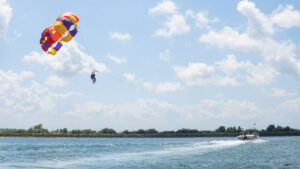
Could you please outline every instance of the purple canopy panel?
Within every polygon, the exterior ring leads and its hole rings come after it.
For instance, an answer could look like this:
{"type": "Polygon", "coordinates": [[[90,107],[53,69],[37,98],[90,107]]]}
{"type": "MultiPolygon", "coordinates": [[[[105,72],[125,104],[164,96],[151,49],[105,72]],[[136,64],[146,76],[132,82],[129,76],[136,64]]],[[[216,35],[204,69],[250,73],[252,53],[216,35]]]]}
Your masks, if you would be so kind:
{"type": "Polygon", "coordinates": [[[78,32],[76,28],[71,31],[70,30],[70,34],[72,35],[73,38],[77,33],[78,32]]]}
{"type": "Polygon", "coordinates": [[[74,24],[73,23],[70,19],[63,17],[59,19],[58,20],[59,22],[60,20],[69,31],[70,27],[74,24]]]}
{"type": "Polygon", "coordinates": [[[62,46],[62,43],[58,42],[54,48],[57,52],[62,46]]]}

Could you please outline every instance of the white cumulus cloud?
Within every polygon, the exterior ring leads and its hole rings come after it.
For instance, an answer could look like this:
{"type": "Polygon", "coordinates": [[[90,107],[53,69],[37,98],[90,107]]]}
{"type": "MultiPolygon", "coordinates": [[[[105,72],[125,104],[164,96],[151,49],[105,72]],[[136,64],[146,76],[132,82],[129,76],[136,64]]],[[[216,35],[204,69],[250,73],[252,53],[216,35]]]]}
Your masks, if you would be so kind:
{"type": "Polygon", "coordinates": [[[182,66],[174,66],[173,68],[175,72],[177,78],[181,79],[182,80],[188,85],[209,85],[228,86],[238,86],[240,85],[234,77],[226,76],[221,76],[217,74],[217,69],[213,66],[208,65],[204,63],[188,63],[190,64],[186,67],[182,66]]]}
{"type": "Polygon", "coordinates": [[[168,0],[164,0],[164,1],[157,5],[156,7],[149,9],[149,13],[153,15],[156,14],[162,14],[166,16],[167,17],[167,21],[164,23],[163,28],[159,29],[155,31],[155,35],[167,38],[173,37],[171,36],[175,35],[179,35],[184,34],[189,32],[191,28],[190,27],[186,22],[185,17],[180,13],[177,10],[176,4],[173,2],[168,0]]]}
{"type": "Polygon", "coordinates": [[[110,54],[108,54],[105,56],[114,62],[114,63],[119,64],[126,63],[127,61],[128,60],[124,57],[117,57],[110,54]]]}
{"type": "Polygon", "coordinates": [[[272,14],[271,19],[273,23],[279,26],[287,29],[295,26],[298,27],[300,26],[300,12],[294,9],[293,5],[287,5],[284,9],[284,7],[280,5],[272,14]]]}
{"type": "Polygon", "coordinates": [[[123,74],[126,80],[136,85],[142,86],[148,90],[159,94],[160,93],[171,92],[180,91],[178,90],[183,90],[184,88],[180,83],[176,82],[164,82],[156,84],[152,83],[154,82],[149,82],[142,79],[137,78],[136,79],[135,74],[131,73],[125,73],[123,74]]]}
{"type": "Polygon", "coordinates": [[[5,38],[6,36],[7,29],[12,16],[13,15],[12,8],[11,8],[9,3],[5,0],[0,0],[0,38],[5,38]]]}
{"type": "Polygon", "coordinates": [[[176,82],[166,82],[160,83],[156,85],[150,82],[144,82],[141,84],[149,90],[158,93],[173,92],[181,90],[185,89],[184,88],[180,83],[176,82]]]}
{"type": "Polygon", "coordinates": [[[248,21],[247,34],[252,37],[259,38],[264,36],[268,36],[273,34],[276,31],[274,31],[272,23],[268,17],[257,8],[256,7],[254,3],[247,0],[243,0],[237,4],[237,10],[247,17],[248,19],[248,21]]]}
{"type": "Polygon", "coordinates": [[[46,81],[46,84],[50,86],[58,87],[62,87],[66,85],[64,84],[68,83],[63,79],[59,77],[54,75],[50,75],[46,81]]]}
{"type": "Polygon", "coordinates": [[[226,26],[219,32],[217,32],[213,30],[211,30],[207,33],[200,36],[199,39],[200,42],[219,47],[220,48],[229,48],[243,50],[257,49],[261,45],[260,42],[250,38],[246,33],[242,33],[242,34],[235,30],[227,26],[226,26]]]}
{"type": "Polygon", "coordinates": [[[149,13],[152,14],[175,14],[177,12],[177,8],[175,3],[173,1],[167,0],[162,0],[164,1],[158,4],[158,5],[153,8],[149,9],[149,13]]]}
{"type": "Polygon", "coordinates": [[[123,74],[125,78],[125,79],[132,83],[137,83],[137,79],[135,78],[135,74],[131,73],[125,73],[123,74]]]}
{"type": "Polygon", "coordinates": [[[105,64],[97,62],[93,57],[85,53],[79,48],[79,44],[75,41],[74,40],[72,41],[64,44],[64,46],[58,51],[56,55],[52,55],[44,53],[41,53],[34,51],[29,54],[24,56],[23,60],[27,62],[35,62],[58,74],[67,75],[86,73],[90,73],[92,70],[96,69],[96,70],[101,73],[109,71],[108,70],[105,64]]]}
{"type": "Polygon", "coordinates": [[[271,92],[272,93],[267,94],[270,96],[277,97],[285,97],[296,96],[297,94],[297,92],[288,92],[284,89],[277,88],[273,88],[271,92]]]}
{"type": "Polygon", "coordinates": [[[180,14],[176,14],[169,18],[169,19],[165,24],[163,28],[157,30],[155,33],[156,36],[161,36],[167,38],[168,38],[174,35],[179,35],[184,34],[190,31],[190,27],[186,22],[184,17],[180,14]]]}
{"type": "Polygon", "coordinates": [[[215,68],[204,63],[188,63],[190,64],[186,67],[178,66],[174,66],[174,70],[178,78],[183,80],[189,85],[196,85],[207,84],[208,82],[209,81],[214,78],[215,68]]]}
{"type": "MultiPolygon", "coordinates": [[[[8,114],[12,117],[20,116],[20,117],[24,116],[29,117],[35,116],[46,112],[59,115],[66,110],[73,106],[73,101],[69,102],[74,96],[78,96],[80,94],[75,92],[56,93],[52,92],[49,88],[31,79],[34,75],[32,72],[22,71],[18,73],[11,71],[6,72],[0,69],[0,115],[8,114]]],[[[45,116],[45,114],[42,115],[45,116]]]]}
{"type": "Polygon", "coordinates": [[[162,52],[160,52],[160,58],[161,60],[166,62],[170,62],[172,58],[170,54],[170,50],[168,49],[166,49],[162,52]]]}
{"type": "Polygon", "coordinates": [[[278,73],[275,69],[267,64],[257,63],[256,65],[251,63],[250,61],[238,61],[235,55],[231,54],[224,59],[220,61],[218,61],[211,65],[208,65],[204,63],[195,63],[191,62],[188,66],[177,66],[179,65],[173,67],[174,71],[175,71],[176,77],[182,80],[188,85],[207,85],[230,86],[239,86],[246,83],[254,85],[263,85],[270,84],[274,80],[278,73]]]}
{"type": "Polygon", "coordinates": [[[163,83],[159,83],[156,88],[156,92],[160,93],[167,92],[171,92],[181,90],[183,90],[183,88],[180,83],[165,82],[163,83]]]}
{"type": "Polygon", "coordinates": [[[207,26],[211,23],[214,23],[219,21],[219,19],[217,18],[212,19],[208,18],[208,12],[206,11],[201,11],[195,14],[196,13],[192,10],[187,10],[186,12],[186,16],[191,18],[195,19],[196,23],[196,26],[200,28],[209,28],[209,26],[207,26]]]}
{"type": "Polygon", "coordinates": [[[127,41],[132,39],[131,35],[128,33],[112,32],[114,33],[110,33],[110,38],[113,39],[119,40],[122,41],[127,41]]]}
{"type": "Polygon", "coordinates": [[[216,64],[218,69],[222,70],[224,72],[229,75],[235,74],[243,65],[243,63],[236,60],[236,56],[232,54],[231,54],[227,56],[228,57],[224,59],[215,63],[216,64]]]}
{"type": "MultiPolygon", "coordinates": [[[[210,30],[209,32],[204,34],[199,37],[199,41],[203,43],[221,48],[230,48],[234,50],[251,51],[257,51],[262,57],[263,55],[264,62],[257,65],[255,70],[251,71],[248,71],[252,76],[248,78],[248,81],[253,83],[260,82],[261,84],[265,83],[269,83],[272,81],[276,74],[280,73],[288,75],[292,75],[295,79],[299,79],[300,71],[300,61],[295,55],[296,45],[291,40],[281,41],[274,40],[271,35],[275,33],[274,25],[276,16],[279,16],[284,13],[292,12],[295,17],[285,18],[288,21],[297,17],[297,12],[290,7],[285,8],[284,10],[278,9],[270,16],[268,16],[263,13],[256,7],[254,3],[247,0],[242,0],[237,6],[238,11],[247,17],[248,21],[247,26],[247,30],[244,32],[240,32],[229,27],[230,26],[226,26],[220,31],[210,30]],[[255,74],[255,71],[264,73],[263,76],[255,74]],[[267,79],[263,80],[264,77],[268,77],[267,79]],[[272,22],[272,17],[274,18],[272,22]]],[[[286,24],[285,28],[291,27],[286,24]]],[[[280,25],[279,20],[277,25],[280,25]]],[[[286,14],[283,15],[286,17],[286,14]]]]}
{"type": "Polygon", "coordinates": [[[28,84],[30,85],[25,86],[25,81],[26,81],[34,76],[35,75],[31,72],[27,71],[22,71],[18,73],[12,71],[8,71],[6,72],[0,69],[0,114],[3,113],[11,114],[15,113],[17,114],[29,112],[35,109],[36,108],[34,104],[36,104],[39,100],[39,95],[44,92],[48,90],[48,89],[43,87],[38,83],[34,81],[30,81],[32,82],[28,84]]]}
{"type": "Polygon", "coordinates": [[[278,73],[273,67],[259,63],[256,65],[250,64],[248,61],[248,64],[244,66],[246,66],[246,70],[248,73],[246,76],[246,81],[247,79],[248,83],[255,85],[263,85],[270,84],[275,78],[278,74],[278,73]]]}

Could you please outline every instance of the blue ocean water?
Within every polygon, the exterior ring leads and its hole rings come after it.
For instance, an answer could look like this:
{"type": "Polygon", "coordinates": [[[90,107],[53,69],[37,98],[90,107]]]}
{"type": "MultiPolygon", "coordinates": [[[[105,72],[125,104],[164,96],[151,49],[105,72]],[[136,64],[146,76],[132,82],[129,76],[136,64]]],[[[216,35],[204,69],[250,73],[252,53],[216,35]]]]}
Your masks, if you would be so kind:
{"type": "Polygon", "coordinates": [[[300,168],[300,137],[263,137],[254,141],[239,141],[234,138],[0,138],[0,168],[100,168],[191,168],[218,168],[222,169],[231,168],[239,168],[243,169],[248,168],[292,168],[290,169],[300,168]]]}

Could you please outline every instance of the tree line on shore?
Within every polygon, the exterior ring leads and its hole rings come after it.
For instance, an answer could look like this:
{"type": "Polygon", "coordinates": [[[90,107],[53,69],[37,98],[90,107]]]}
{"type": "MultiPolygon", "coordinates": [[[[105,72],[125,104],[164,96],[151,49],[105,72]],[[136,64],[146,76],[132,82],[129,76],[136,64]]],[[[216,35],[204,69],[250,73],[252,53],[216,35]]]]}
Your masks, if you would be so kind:
{"type": "Polygon", "coordinates": [[[252,128],[244,130],[239,126],[237,127],[229,127],[221,126],[214,130],[203,130],[191,129],[183,128],[176,131],[158,131],[154,128],[150,129],[141,129],[133,131],[125,130],[121,132],[117,132],[113,129],[109,128],[105,128],[101,130],[81,129],[83,130],[77,129],[69,130],[65,128],[49,131],[48,129],[44,128],[42,124],[38,124],[28,129],[0,129],[0,136],[67,136],[65,137],[72,136],[74,137],[79,136],[92,136],[99,137],[103,136],[122,137],[145,137],[149,136],[156,137],[186,137],[193,136],[191,137],[212,136],[234,136],[238,135],[243,131],[249,132],[249,133],[253,132],[257,132],[262,136],[271,136],[300,135],[300,130],[292,128],[288,126],[283,127],[283,126],[271,124],[265,129],[259,130],[252,128]]]}

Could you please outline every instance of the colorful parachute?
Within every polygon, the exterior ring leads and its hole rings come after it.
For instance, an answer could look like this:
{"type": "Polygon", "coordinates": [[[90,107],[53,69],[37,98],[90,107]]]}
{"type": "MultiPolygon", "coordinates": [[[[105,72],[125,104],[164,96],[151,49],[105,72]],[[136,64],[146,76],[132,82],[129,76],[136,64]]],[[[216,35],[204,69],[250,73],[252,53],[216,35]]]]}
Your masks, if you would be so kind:
{"type": "Polygon", "coordinates": [[[55,55],[58,50],[62,47],[64,41],[65,42],[69,42],[76,35],[78,30],[77,28],[77,24],[79,20],[79,18],[74,14],[70,12],[66,12],[58,17],[54,23],[54,24],[46,28],[41,35],[40,43],[43,50],[48,53],[54,55],[55,55]]]}

